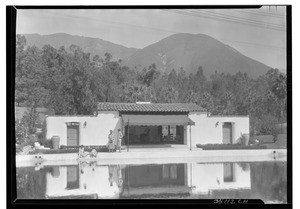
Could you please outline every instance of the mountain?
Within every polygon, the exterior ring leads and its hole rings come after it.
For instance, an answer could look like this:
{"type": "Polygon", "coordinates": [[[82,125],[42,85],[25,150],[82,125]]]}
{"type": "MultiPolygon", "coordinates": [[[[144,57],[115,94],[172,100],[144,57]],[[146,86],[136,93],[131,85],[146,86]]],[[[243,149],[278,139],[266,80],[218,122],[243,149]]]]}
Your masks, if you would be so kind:
{"type": "Polygon", "coordinates": [[[199,66],[202,66],[204,73],[207,78],[216,71],[220,73],[229,73],[234,74],[238,72],[246,72],[250,77],[255,78],[266,73],[271,67],[245,56],[233,48],[207,35],[201,34],[191,34],[181,33],[172,35],[142,49],[129,48],[96,38],[92,38],[61,33],[57,33],[49,35],[29,34],[23,34],[27,40],[27,45],[35,45],[40,48],[47,44],[49,44],[56,48],[63,46],[67,48],[72,44],[79,46],[86,52],[90,52],[92,56],[97,54],[102,58],[106,52],[111,53],[115,59],[122,59],[124,65],[140,70],[154,63],[155,63],[158,70],[170,72],[173,69],[178,70],[182,67],[187,73],[196,72],[199,66]]]}
{"type": "Polygon", "coordinates": [[[251,77],[255,78],[267,72],[270,68],[262,63],[245,56],[231,47],[209,36],[202,34],[189,34],[181,33],[179,34],[172,35],[160,41],[135,52],[130,57],[124,64],[130,67],[139,69],[145,67],[147,67],[153,63],[155,63],[158,69],[165,71],[169,71],[173,69],[178,70],[182,67],[187,73],[196,72],[199,66],[202,66],[204,73],[207,78],[216,71],[221,72],[234,74],[238,72],[246,72],[251,77]]]}
{"type": "Polygon", "coordinates": [[[57,49],[61,46],[65,46],[66,49],[68,49],[70,45],[74,44],[82,48],[85,52],[89,52],[93,56],[97,54],[102,58],[107,51],[112,54],[114,59],[120,59],[125,60],[134,53],[138,49],[133,48],[129,48],[119,45],[97,38],[93,38],[67,34],[63,33],[58,33],[49,35],[29,34],[21,34],[26,37],[27,45],[32,46],[34,45],[41,49],[45,45],[49,44],[57,49]]]}

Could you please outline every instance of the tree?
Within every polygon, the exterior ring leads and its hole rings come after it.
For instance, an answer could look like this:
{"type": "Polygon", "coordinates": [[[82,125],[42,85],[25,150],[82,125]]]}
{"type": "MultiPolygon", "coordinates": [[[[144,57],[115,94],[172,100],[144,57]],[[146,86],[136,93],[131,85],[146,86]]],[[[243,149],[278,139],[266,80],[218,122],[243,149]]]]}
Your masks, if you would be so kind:
{"type": "Polygon", "coordinates": [[[147,67],[146,69],[145,67],[139,76],[139,79],[143,85],[145,85],[150,86],[153,81],[159,77],[159,73],[156,69],[156,65],[154,64],[150,65],[147,70],[147,67]]]}
{"type": "Polygon", "coordinates": [[[97,56],[93,58],[93,62],[91,63],[92,67],[92,72],[93,76],[92,81],[92,87],[93,91],[96,95],[98,101],[117,102],[121,100],[120,95],[122,91],[121,87],[123,83],[128,82],[133,82],[136,77],[135,73],[127,67],[122,65],[121,60],[115,61],[112,60],[112,55],[106,53],[106,59],[101,59],[97,56]]]}
{"type": "Polygon", "coordinates": [[[271,135],[274,137],[274,141],[276,141],[277,137],[277,136],[279,133],[279,131],[277,127],[278,121],[276,117],[272,115],[264,115],[259,118],[252,118],[251,123],[251,132],[256,132],[256,134],[261,135],[271,135]]]}
{"type": "Polygon", "coordinates": [[[185,96],[186,96],[184,100],[185,103],[197,103],[199,101],[198,94],[193,91],[194,90],[189,90],[185,96]]]}
{"type": "Polygon", "coordinates": [[[249,99],[249,95],[251,91],[253,85],[253,81],[249,78],[247,74],[239,72],[234,75],[231,76],[231,80],[230,84],[228,88],[233,94],[235,96],[235,100],[233,101],[235,108],[236,106],[235,110],[236,114],[241,115],[249,115],[250,113],[250,106],[251,104],[249,99]]]}
{"type": "Polygon", "coordinates": [[[15,102],[19,105],[30,107],[36,107],[40,105],[43,105],[48,98],[47,90],[44,87],[42,83],[42,73],[45,69],[43,64],[41,60],[41,52],[38,48],[34,46],[35,47],[28,47],[25,51],[21,52],[20,51],[21,55],[17,55],[18,59],[16,65],[16,77],[15,102]]]}
{"type": "Polygon", "coordinates": [[[123,89],[121,96],[120,94],[121,100],[123,102],[130,103],[134,103],[140,101],[147,101],[154,102],[156,101],[156,97],[155,92],[151,87],[144,85],[143,85],[136,83],[125,83],[122,85],[122,89],[123,89]]]}
{"type": "Polygon", "coordinates": [[[64,108],[63,111],[68,114],[91,114],[95,108],[97,104],[96,98],[91,89],[92,76],[90,65],[90,61],[89,54],[84,53],[79,47],[72,45],[70,47],[70,54],[68,54],[63,67],[63,78],[59,84],[58,88],[59,94],[60,92],[59,98],[63,103],[64,108]]]}
{"type": "Polygon", "coordinates": [[[19,54],[23,52],[25,48],[27,40],[26,42],[26,40],[25,36],[17,34],[16,39],[16,53],[19,54]]]}
{"type": "Polygon", "coordinates": [[[286,111],[287,93],[287,84],[286,75],[282,73],[279,72],[278,69],[275,69],[275,73],[270,76],[271,82],[271,90],[274,95],[275,95],[276,101],[278,103],[280,111],[280,113],[277,117],[279,118],[279,120],[281,123],[286,120],[286,111]]]}
{"type": "Polygon", "coordinates": [[[173,69],[172,70],[169,74],[168,77],[168,85],[173,86],[173,87],[177,86],[178,78],[176,71],[173,69]]]}
{"type": "Polygon", "coordinates": [[[195,91],[193,92],[198,92],[206,90],[205,88],[207,85],[207,80],[203,72],[203,69],[200,65],[197,70],[196,74],[191,73],[189,76],[189,89],[195,91]]]}
{"type": "Polygon", "coordinates": [[[167,103],[173,103],[178,102],[178,91],[173,87],[163,87],[161,90],[161,98],[162,100],[160,101],[167,103]]]}
{"type": "Polygon", "coordinates": [[[215,107],[214,106],[214,101],[211,94],[208,92],[203,92],[199,93],[198,97],[198,101],[196,103],[207,110],[207,111],[211,112],[213,111],[215,107]]]}
{"type": "Polygon", "coordinates": [[[184,102],[186,96],[188,92],[188,77],[186,75],[185,71],[181,68],[178,74],[177,87],[179,96],[178,97],[179,102],[184,102]]]}
{"type": "Polygon", "coordinates": [[[23,143],[28,139],[29,135],[27,127],[25,123],[21,121],[15,121],[15,130],[16,144],[20,145],[21,144],[23,143]]]}
{"type": "Polygon", "coordinates": [[[21,120],[19,120],[15,121],[15,127],[16,139],[16,143],[20,145],[21,144],[26,142],[27,143],[33,143],[33,141],[31,139],[30,135],[35,134],[36,130],[36,124],[38,120],[38,114],[35,109],[32,108],[28,111],[30,112],[25,112],[25,113],[21,120]]]}

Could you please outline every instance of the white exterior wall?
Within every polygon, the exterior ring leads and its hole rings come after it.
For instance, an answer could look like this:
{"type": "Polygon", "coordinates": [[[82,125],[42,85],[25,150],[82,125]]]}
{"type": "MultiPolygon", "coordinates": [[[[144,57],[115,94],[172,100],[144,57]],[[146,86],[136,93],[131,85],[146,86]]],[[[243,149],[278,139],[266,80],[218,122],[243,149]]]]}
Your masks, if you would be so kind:
{"type": "MultiPolygon", "coordinates": [[[[119,127],[122,131],[123,129],[122,119],[117,111],[112,111],[110,112],[106,111],[104,112],[99,112],[97,116],[49,116],[46,118],[47,128],[46,138],[50,140],[52,136],[60,136],[60,145],[67,145],[67,122],[79,122],[79,145],[107,145],[109,131],[113,130],[116,137],[119,127]],[[85,121],[87,125],[84,127],[85,121]]],[[[222,126],[224,122],[232,122],[232,131],[233,143],[236,143],[237,139],[243,134],[249,134],[249,117],[211,117],[204,113],[190,113],[189,118],[195,122],[195,126],[191,126],[191,137],[192,147],[194,147],[198,144],[207,144],[222,143],[223,137],[223,133],[222,126]]],[[[190,146],[190,126],[184,126],[184,144],[190,146]]]]}
{"type": "MultiPolygon", "coordinates": [[[[222,127],[223,123],[228,122],[232,123],[232,133],[233,143],[235,143],[242,134],[249,134],[249,117],[243,117],[239,116],[235,117],[227,117],[209,116],[205,113],[194,113],[189,113],[189,118],[195,122],[195,126],[191,126],[191,134],[192,147],[196,147],[196,144],[209,144],[222,143],[223,139],[223,131],[222,127]]],[[[187,125],[187,145],[190,146],[190,127],[187,125]]]]}
{"type": "Polygon", "coordinates": [[[67,145],[67,127],[66,122],[79,122],[79,145],[106,145],[108,141],[109,130],[113,130],[116,137],[119,127],[121,130],[121,119],[119,116],[118,112],[99,112],[98,116],[49,116],[46,118],[47,128],[46,138],[50,140],[52,136],[60,136],[60,145],[67,145]],[[86,127],[83,126],[86,121],[86,127]]]}

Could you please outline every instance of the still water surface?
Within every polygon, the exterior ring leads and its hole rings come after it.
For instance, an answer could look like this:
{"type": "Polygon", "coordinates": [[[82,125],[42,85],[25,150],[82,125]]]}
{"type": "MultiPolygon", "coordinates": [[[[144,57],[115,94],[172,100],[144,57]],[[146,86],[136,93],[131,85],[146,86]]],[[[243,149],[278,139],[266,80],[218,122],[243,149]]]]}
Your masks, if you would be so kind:
{"type": "Polygon", "coordinates": [[[287,203],[287,171],[286,162],[271,161],[269,162],[216,163],[208,163],[156,164],[134,165],[97,165],[97,162],[83,162],[76,165],[47,166],[43,167],[25,167],[17,168],[17,194],[19,199],[112,199],[116,198],[121,199],[141,199],[148,198],[155,199],[159,198],[190,199],[214,199],[218,198],[239,199],[260,199],[267,203],[287,203]]]}

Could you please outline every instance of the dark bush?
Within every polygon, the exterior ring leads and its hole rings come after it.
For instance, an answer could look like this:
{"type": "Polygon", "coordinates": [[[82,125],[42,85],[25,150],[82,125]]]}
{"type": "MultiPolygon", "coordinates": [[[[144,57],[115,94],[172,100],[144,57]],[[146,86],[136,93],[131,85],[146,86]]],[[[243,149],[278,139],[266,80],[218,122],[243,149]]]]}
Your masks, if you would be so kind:
{"type": "MultiPolygon", "coordinates": [[[[65,146],[63,145],[59,148],[61,149],[51,149],[49,150],[37,149],[29,153],[32,154],[55,154],[72,153],[78,153],[79,149],[79,146],[65,146]]],[[[85,146],[85,151],[91,152],[94,148],[97,152],[108,152],[108,148],[105,146],[85,146]]]]}
{"type": "Polygon", "coordinates": [[[275,139],[280,132],[280,131],[277,127],[279,123],[278,119],[274,116],[270,115],[265,115],[260,118],[252,118],[250,122],[251,122],[250,126],[251,130],[251,134],[252,136],[257,135],[272,135],[275,139]]]}
{"type": "Polygon", "coordinates": [[[47,147],[52,149],[53,148],[52,143],[52,141],[50,140],[44,139],[46,138],[41,138],[39,141],[39,142],[42,146],[47,147]]]}
{"type": "Polygon", "coordinates": [[[32,151],[28,154],[56,154],[71,153],[77,153],[78,151],[79,150],[75,151],[77,150],[70,150],[54,149],[47,150],[45,149],[36,149],[32,151]]]}
{"type": "Polygon", "coordinates": [[[21,145],[16,144],[16,153],[18,153],[22,152],[24,145],[23,147],[21,143],[21,145]]]}
{"type": "Polygon", "coordinates": [[[204,150],[223,150],[240,149],[264,149],[268,148],[266,146],[258,145],[248,146],[250,145],[233,144],[206,144],[204,145],[198,144],[196,145],[198,148],[202,148],[204,150]]]}

